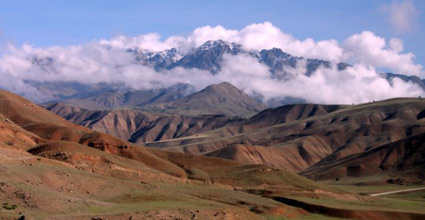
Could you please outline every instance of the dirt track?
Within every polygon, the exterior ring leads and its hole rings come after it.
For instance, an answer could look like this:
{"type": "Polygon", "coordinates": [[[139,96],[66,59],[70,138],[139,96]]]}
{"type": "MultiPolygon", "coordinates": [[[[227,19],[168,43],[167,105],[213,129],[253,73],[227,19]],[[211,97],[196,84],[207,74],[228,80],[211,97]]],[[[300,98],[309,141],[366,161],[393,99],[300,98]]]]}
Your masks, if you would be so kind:
{"type": "Polygon", "coordinates": [[[381,196],[385,195],[394,194],[408,192],[414,191],[425,190],[425,187],[421,187],[421,188],[408,189],[404,190],[399,190],[386,192],[380,193],[370,194],[370,196],[381,196]]]}

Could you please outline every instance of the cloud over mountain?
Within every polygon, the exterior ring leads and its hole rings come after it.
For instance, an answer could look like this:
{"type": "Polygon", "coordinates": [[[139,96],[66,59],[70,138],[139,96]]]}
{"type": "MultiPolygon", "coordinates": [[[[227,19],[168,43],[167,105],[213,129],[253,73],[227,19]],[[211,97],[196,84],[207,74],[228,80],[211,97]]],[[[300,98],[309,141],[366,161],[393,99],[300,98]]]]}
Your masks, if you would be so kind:
{"type": "Polygon", "coordinates": [[[345,52],[343,60],[366,65],[369,65],[375,68],[386,68],[392,71],[409,75],[414,75],[423,76],[423,70],[421,65],[414,63],[415,54],[411,53],[402,53],[403,49],[403,40],[396,38],[392,38],[388,43],[384,38],[380,37],[369,31],[365,31],[361,33],[353,35],[346,39],[343,44],[345,52]]]}
{"type": "Polygon", "coordinates": [[[282,31],[268,22],[252,24],[240,30],[232,30],[219,26],[214,27],[206,26],[198,28],[186,36],[172,36],[164,40],[158,34],[152,33],[134,37],[122,36],[81,45],[63,47],[57,46],[39,48],[26,44],[19,46],[10,45],[0,59],[0,87],[23,95],[37,101],[45,101],[52,98],[48,93],[32,86],[29,81],[49,82],[64,81],[71,81],[90,84],[103,83],[119,83],[135,89],[146,89],[167,87],[177,83],[188,83],[193,85],[199,90],[210,84],[227,81],[244,90],[247,94],[262,97],[266,100],[275,98],[292,97],[304,99],[310,102],[327,103],[355,103],[401,96],[414,96],[423,95],[423,90],[417,85],[394,78],[391,83],[379,74],[379,69],[387,69],[397,73],[422,76],[423,72],[422,66],[414,62],[414,53],[403,53],[403,43],[401,39],[385,39],[367,31],[353,35],[341,43],[335,40],[315,41],[311,39],[300,40],[282,31]],[[259,62],[260,50],[280,48],[285,52],[291,54],[297,62],[289,63],[281,70],[273,71],[263,62],[259,62]],[[202,60],[198,62],[218,62],[221,66],[213,73],[203,68],[189,67],[178,60],[203,45],[202,50],[209,50],[206,57],[212,59],[219,55],[220,60],[202,60]],[[300,57],[327,60],[333,62],[324,66],[320,62],[311,74],[306,74],[308,66],[306,60],[300,57]],[[216,44],[204,45],[205,41],[222,39],[222,47],[212,48],[216,44]],[[342,69],[337,68],[337,62],[345,62],[353,65],[342,69]],[[148,62],[154,62],[168,68],[154,67],[148,62]],[[167,66],[170,62],[175,65],[167,66]],[[231,44],[224,41],[236,43],[231,44]],[[227,48],[227,52],[222,49],[227,48]]]}

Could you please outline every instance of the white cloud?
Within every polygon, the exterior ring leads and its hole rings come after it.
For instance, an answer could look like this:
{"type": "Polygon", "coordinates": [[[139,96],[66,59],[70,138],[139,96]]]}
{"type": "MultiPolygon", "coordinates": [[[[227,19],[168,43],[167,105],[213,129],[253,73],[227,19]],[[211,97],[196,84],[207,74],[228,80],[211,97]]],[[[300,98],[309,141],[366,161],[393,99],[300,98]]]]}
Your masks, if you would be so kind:
{"type": "Polygon", "coordinates": [[[184,52],[189,48],[199,46],[209,40],[223,40],[240,44],[247,50],[256,50],[276,48],[280,48],[284,51],[292,55],[327,60],[335,62],[344,62],[353,63],[360,62],[378,68],[388,69],[394,72],[410,75],[423,75],[422,66],[414,63],[415,54],[409,53],[403,53],[403,40],[393,38],[387,43],[385,39],[367,31],[352,36],[345,40],[342,45],[333,39],[320,41],[316,41],[310,38],[302,40],[297,39],[289,34],[283,32],[269,22],[263,23],[251,24],[240,30],[227,29],[222,26],[205,26],[196,29],[186,37],[178,36],[172,36],[161,42],[159,34],[148,34],[135,37],[126,37],[122,36],[114,38],[110,40],[102,40],[100,44],[107,44],[119,48],[126,48],[137,47],[155,51],[159,51],[175,47],[180,47],[184,52]]]}
{"type": "Polygon", "coordinates": [[[287,94],[293,97],[302,97],[310,102],[327,103],[342,103],[346,104],[355,103],[361,103],[375,100],[379,100],[402,96],[415,97],[424,93],[418,86],[399,80],[395,80],[391,86],[386,79],[381,78],[375,69],[361,65],[355,65],[339,72],[335,66],[331,69],[321,68],[310,77],[300,74],[292,80],[284,83],[282,87],[287,94]]]}
{"type": "Polygon", "coordinates": [[[408,75],[423,75],[422,66],[413,62],[415,57],[413,53],[401,53],[403,50],[403,40],[396,38],[391,39],[388,45],[384,38],[377,36],[373,33],[368,31],[361,32],[363,33],[353,35],[344,41],[343,45],[345,53],[344,56],[344,60],[355,63],[359,63],[372,66],[376,68],[386,68],[397,73],[400,73],[408,75]]]}
{"type": "Polygon", "coordinates": [[[342,56],[342,50],[339,46],[337,41],[333,40],[329,40],[316,42],[312,39],[299,40],[288,34],[284,33],[279,29],[268,22],[265,23],[253,24],[247,26],[239,32],[240,40],[235,42],[242,44],[245,48],[257,50],[266,49],[270,49],[274,47],[280,48],[288,53],[298,56],[336,61],[340,60],[342,56]]]}
{"type": "Polygon", "coordinates": [[[122,36],[122,35],[115,37],[111,39],[103,39],[98,42],[102,45],[107,45],[116,48],[126,49],[133,48],[142,48],[147,50],[156,52],[161,51],[175,47],[184,47],[189,46],[186,38],[179,36],[174,36],[170,37],[164,41],[161,41],[161,36],[156,33],[150,33],[134,37],[122,36]]]}
{"type": "Polygon", "coordinates": [[[43,93],[24,82],[28,80],[41,81],[73,81],[92,84],[103,82],[110,83],[122,83],[134,89],[167,87],[179,82],[192,84],[199,90],[210,84],[228,81],[252,95],[260,94],[267,99],[288,96],[302,98],[310,102],[325,103],[356,103],[400,96],[414,96],[423,95],[423,91],[415,85],[395,79],[392,86],[378,74],[377,68],[387,68],[397,73],[423,75],[422,65],[415,64],[413,53],[403,53],[403,40],[395,38],[388,40],[367,31],[350,36],[341,44],[334,40],[316,41],[312,39],[299,40],[275,27],[270,22],[251,24],[240,30],[230,30],[220,26],[213,27],[207,26],[196,29],[187,36],[172,36],[162,41],[158,34],[149,34],[133,37],[120,36],[112,39],[88,44],[63,47],[38,48],[28,44],[17,47],[12,45],[0,58],[0,87],[19,93],[38,101],[46,101],[52,97],[47,93],[43,93]],[[277,79],[269,72],[268,67],[248,55],[225,55],[221,71],[214,75],[204,70],[176,68],[169,70],[156,71],[152,68],[136,63],[132,54],[125,49],[136,47],[156,51],[177,47],[186,49],[203,44],[205,41],[218,39],[239,43],[248,50],[269,49],[275,47],[294,55],[329,60],[336,62],[345,61],[354,65],[343,71],[321,68],[309,77],[304,75],[306,68],[305,62],[299,62],[297,68],[285,68],[288,75],[281,79],[277,79]],[[46,65],[36,65],[35,61],[46,65]],[[34,60],[35,56],[40,60],[34,60]]]}
{"type": "Polygon", "coordinates": [[[279,97],[300,97],[312,103],[341,104],[361,103],[375,100],[379,100],[403,96],[412,97],[416,97],[424,94],[424,91],[418,86],[395,78],[392,85],[386,80],[382,78],[374,68],[365,66],[360,64],[350,67],[343,71],[339,71],[335,65],[331,69],[327,68],[320,68],[309,77],[304,74],[306,70],[306,63],[300,62],[296,68],[290,69],[286,69],[290,76],[282,80],[275,79],[263,64],[253,62],[252,57],[240,56],[227,56],[222,71],[216,76],[223,81],[228,81],[242,89],[250,95],[261,94],[267,99],[279,97]]]}
{"type": "Polygon", "coordinates": [[[174,47],[180,47],[186,49],[192,47],[197,47],[209,40],[223,40],[240,44],[246,49],[251,50],[272,49],[273,47],[280,48],[288,53],[298,56],[336,61],[341,59],[343,51],[339,46],[337,41],[333,40],[319,41],[317,42],[312,39],[299,40],[288,34],[283,32],[278,28],[274,26],[269,22],[263,22],[265,23],[251,24],[240,30],[235,30],[227,29],[220,25],[215,27],[207,26],[201,27],[196,29],[186,37],[176,36],[172,36],[161,42],[160,35],[153,33],[147,34],[135,37],[118,36],[109,40],[101,40],[100,43],[104,45],[110,45],[114,47],[125,48],[137,47],[153,51],[160,51],[174,47]]]}
{"type": "Polygon", "coordinates": [[[219,40],[219,39],[231,42],[239,42],[240,40],[239,36],[239,31],[237,30],[231,30],[227,29],[220,25],[215,27],[207,26],[201,27],[194,30],[189,36],[187,40],[194,46],[199,46],[209,40],[219,40]]]}
{"type": "Polygon", "coordinates": [[[396,31],[401,33],[413,31],[418,24],[417,25],[419,15],[419,11],[415,6],[412,0],[406,0],[402,1],[394,1],[390,4],[385,6],[383,9],[387,12],[389,16],[389,20],[394,27],[396,31]]]}

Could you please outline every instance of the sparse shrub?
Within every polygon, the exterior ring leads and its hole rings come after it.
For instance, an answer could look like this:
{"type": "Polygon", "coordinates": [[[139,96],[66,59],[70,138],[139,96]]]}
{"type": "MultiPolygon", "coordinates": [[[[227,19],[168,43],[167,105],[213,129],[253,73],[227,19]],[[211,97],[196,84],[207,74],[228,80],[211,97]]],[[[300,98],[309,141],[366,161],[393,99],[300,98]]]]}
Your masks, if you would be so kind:
{"type": "Polygon", "coordinates": [[[17,205],[13,204],[14,205],[7,203],[3,203],[3,206],[2,207],[7,210],[13,210],[17,208],[17,205]]]}
{"type": "Polygon", "coordinates": [[[117,147],[120,149],[126,149],[129,147],[126,145],[118,145],[117,147]]]}
{"type": "Polygon", "coordinates": [[[206,181],[210,180],[210,177],[208,173],[200,169],[196,168],[192,168],[187,171],[189,178],[197,180],[202,180],[200,181],[208,180],[206,181]]]}

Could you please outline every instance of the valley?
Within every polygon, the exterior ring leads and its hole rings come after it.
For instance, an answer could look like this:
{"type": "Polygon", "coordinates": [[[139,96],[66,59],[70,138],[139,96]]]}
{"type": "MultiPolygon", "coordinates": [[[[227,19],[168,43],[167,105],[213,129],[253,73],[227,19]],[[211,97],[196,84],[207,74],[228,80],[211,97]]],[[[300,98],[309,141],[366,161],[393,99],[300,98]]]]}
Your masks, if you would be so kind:
{"type": "MultiPolygon", "coordinates": [[[[232,206],[232,198],[227,191],[241,193],[254,199],[260,196],[268,205],[249,205],[248,213],[270,218],[275,215],[298,219],[334,218],[375,219],[421,219],[423,201],[414,199],[397,199],[397,194],[384,194],[393,191],[421,188],[424,180],[423,134],[425,127],[422,120],[425,103],[421,98],[399,98],[356,105],[336,105],[296,104],[267,109],[247,118],[223,114],[217,115],[189,115],[160,112],[154,113],[137,109],[89,110],[62,103],[54,103],[43,106],[70,121],[85,126],[77,128],[89,133],[81,136],[69,131],[53,131],[55,138],[39,137],[49,139],[46,144],[38,144],[38,148],[26,149],[33,155],[82,166],[94,167],[91,172],[100,172],[104,175],[121,178],[140,179],[142,175],[138,168],[129,168],[129,163],[141,163],[153,172],[144,175],[154,179],[157,171],[162,175],[161,180],[173,182],[173,193],[193,194],[185,191],[197,186],[201,195],[211,187],[216,190],[207,196],[195,197],[232,206]],[[213,198],[225,192],[225,197],[217,201],[213,198]],[[126,159],[118,163],[111,156],[126,159]],[[113,171],[103,164],[113,164],[113,171]],[[372,196],[378,193],[385,193],[380,197],[372,196]],[[85,156],[79,155],[85,147],[85,156]],[[71,140],[76,143],[63,143],[71,140]],[[86,127],[96,130],[90,132],[86,127]],[[151,158],[148,163],[144,158],[151,158]],[[274,210],[281,210],[280,215],[274,210]]],[[[173,217],[184,211],[171,211],[173,217]]],[[[155,186],[167,188],[168,183],[155,186]]],[[[149,185],[149,181],[142,180],[143,185],[149,185]]],[[[25,126],[32,133],[31,126],[25,126]]],[[[220,100],[220,95],[213,96],[220,100]]],[[[137,201],[145,200],[139,197],[137,201]]]]}
{"type": "MultiPolygon", "coordinates": [[[[313,179],[329,179],[381,175],[395,176],[407,174],[414,179],[422,179],[423,162],[422,138],[425,128],[423,117],[424,102],[419,98],[394,99],[357,105],[333,105],[295,104],[264,110],[249,118],[236,118],[230,115],[211,115],[183,116],[172,114],[158,114],[146,113],[140,110],[113,110],[105,111],[75,110],[71,106],[56,104],[46,108],[71,121],[102,132],[108,133],[135,143],[174,152],[184,152],[234,160],[242,163],[261,164],[294,171],[313,179]],[[416,147],[409,149],[404,149],[407,145],[416,147]],[[121,130],[129,133],[120,134],[121,130]]],[[[214,94],[214,97],[225,99],[227,97],[214,94]]]]}
{"type": "Polygon", "coordinates": [[[425,216],[419,207],[423,205],[423,201],[412,199],[396,199],[397,193],[372,198],[369,194],[420,187],[423,180],[423,167],[420,144],[422,111],[425,107],[421,99],[398,99],[355,106],[291,105],[265,110],[249,118],[236,118],[224,115],[182,116],[164,113],[146,113],[139,110],[86,110],[66,104],[53,104],[49,109],[65,115],[83,126],[74,124],[16,95],[3,91],[0,94],[1,138],[2,157],[0,157],[2,178],[0,191],[3,199],[3,206],[0,210],[1,219],[13,219],[23,215],[32,219],[85,219],[90,218],[113,219],[173,219],[177,218],[226,219],[268,219],[279,218],[302,219],[331,218],[419,219],[425,216]],[[379,172],[370,169],[370,173],[345,169],[365,157],[374,157],[381,152],[398,152],[401,157],[394,155],[396,167],[388,167],[379,172]],[[343,129],[354,137],[346,137],[346,144],[356,140],[355,149],[344,150],[329,143],[341,143],[328,134],[343,129]],[[118,132],[128,130],[129,126],[118,121],[129,122],[134,125],[134,131],[145,137],[157,137],[133,143],[127,141],[133,134],[118,132]],[[302,151],[299,147],[310,147],[322,145],[323,151],[308,157],[302,153],[313,154],[313,149],[302,151]],[[405,178],[407,186],[385,183],[390,178],[405,178]],[[413,153],[403,153],[407,143],[419,148],[413,153]],[[96,118],[110,130],[96,131],[96,118]],[[321,133],[330,139],[315,143],[321,133]],[[394,134],[385,130],[386,125],[399,133],[394,134]],[[315,139],[308,136],[312,128],[315,134],[315,139]],[[370,144],[370,149],[358,147],[370,144]],[[342,168],[346,173],[334,172],[342,168]],[[350,133],[346,129],[357,128],[350,133]],[[142,129],[136,132],[137,125],[142,129]]]}

